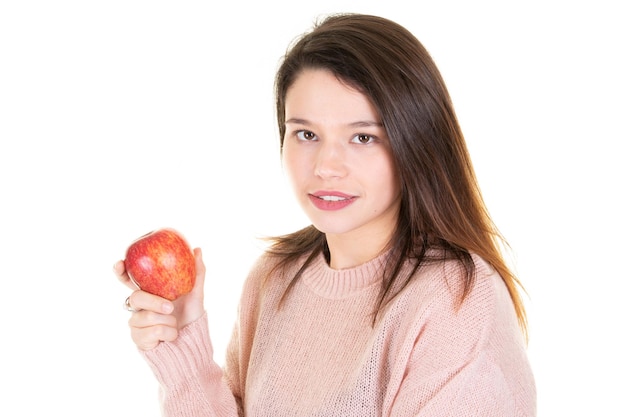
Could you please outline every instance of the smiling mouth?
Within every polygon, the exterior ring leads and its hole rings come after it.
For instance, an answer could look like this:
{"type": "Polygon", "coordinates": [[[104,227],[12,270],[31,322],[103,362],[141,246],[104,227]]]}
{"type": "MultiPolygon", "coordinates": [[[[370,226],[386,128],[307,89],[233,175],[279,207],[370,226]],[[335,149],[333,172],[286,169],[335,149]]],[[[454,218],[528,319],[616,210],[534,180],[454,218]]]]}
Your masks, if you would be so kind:
{"type": "Polygon", "coordinates": [[[314,194],[309,194],[310,200],[316,208],[326,211],[334,211],[342,209],[349,206],[356,201],[357,197],[355,196],[345,194],[336,192],[319,192],[314,194]]]}
{"type": "Polygon", "coordinates": [[[320,196],[314,196],[322,200],[327,201],[341,201],[349,199],[347,198],[349,197],[345,197],[330,195],[324,195],[320,196]]]}

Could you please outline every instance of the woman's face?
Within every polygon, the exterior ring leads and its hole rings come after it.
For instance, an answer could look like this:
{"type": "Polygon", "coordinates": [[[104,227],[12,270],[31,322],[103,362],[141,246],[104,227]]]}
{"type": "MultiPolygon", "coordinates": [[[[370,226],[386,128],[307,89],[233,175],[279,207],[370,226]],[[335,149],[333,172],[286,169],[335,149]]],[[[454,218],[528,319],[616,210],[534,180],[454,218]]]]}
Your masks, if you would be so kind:
{"type": "Polygon", "coordinates": [[[388,136],[373,105],[365,95],[341,82],[328,70],[308,69],[301,72],[287,92],[285,100],[285,135],[283,143],[283,163],[299,203],[315,227],[326,234],[329,239],[334,235],[357,238],[360,244],[376,244],[376,240],[387,242],[396,225],[400,202],[400,193],[388,136]]]}

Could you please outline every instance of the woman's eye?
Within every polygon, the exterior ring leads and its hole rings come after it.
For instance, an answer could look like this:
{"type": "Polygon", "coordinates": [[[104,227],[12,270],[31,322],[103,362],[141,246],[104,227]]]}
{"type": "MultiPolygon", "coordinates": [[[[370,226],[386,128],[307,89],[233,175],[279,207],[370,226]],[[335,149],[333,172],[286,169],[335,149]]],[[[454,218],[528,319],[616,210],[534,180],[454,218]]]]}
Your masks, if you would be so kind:
{"type": "Polygon", "coordinates": [[[310,131],[302,130],[295,133],[298,139],[305,141],[311,141],[316,139],[316,135],[312,132],[310,131]]]}
{"type": "Polygon", "coordinates": [[[358,134],[352,139],[353,143],[364,144],[368,144],[374,141],[375,137],[370,135],[364,134],[358,134]]]}

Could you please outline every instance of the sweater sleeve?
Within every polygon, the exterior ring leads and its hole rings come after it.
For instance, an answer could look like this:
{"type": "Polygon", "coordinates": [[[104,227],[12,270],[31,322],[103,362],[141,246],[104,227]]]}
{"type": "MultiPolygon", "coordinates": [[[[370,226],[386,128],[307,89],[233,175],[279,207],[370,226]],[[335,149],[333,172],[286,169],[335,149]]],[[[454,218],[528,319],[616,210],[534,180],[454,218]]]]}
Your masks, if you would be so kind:
{"type": "Polygon", "coordinates": [[[478,268],[483,274],[479,275],[470,294],[459,307],[446,299],[446,290],[437,291],[427,314],[419,319],[410,345],[405,348],[411,352],[402,373],[401,381],[392,404],[390,415],[394,417],[406,416],[433,417],[447,416],[464,417],[536,417],[536,394],[533,376],[526,355],[525,341],[519,327],[509,294],[501,278],[495,273],[484,274],[485,268],[478,268]]]}
{"type": "Polygon", "coordinates": [[[207,313],[181,330],[177,339],[172,342],[162,342],[156,348],[141,353],[150,366],[159,384],[161,408],[163,417],[205,417],[209,416],[220,417],[234,417],[238,416],[236,399],[224,379],[222,369],[213,359],[213,350],[209,335],[207,313]]]}

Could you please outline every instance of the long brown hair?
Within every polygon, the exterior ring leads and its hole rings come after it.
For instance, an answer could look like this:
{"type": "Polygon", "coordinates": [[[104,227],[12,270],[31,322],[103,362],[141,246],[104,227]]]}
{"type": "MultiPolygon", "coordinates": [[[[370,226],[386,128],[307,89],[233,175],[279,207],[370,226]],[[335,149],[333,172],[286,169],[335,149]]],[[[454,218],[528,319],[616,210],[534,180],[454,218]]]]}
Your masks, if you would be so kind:
{"type": "MultiPolygon", "coordinates": [[[[463,299],[472,288],[475,267],[470,254],[479,255],[499,273],[508,288],[522,329],[527,330],[527,318],[520,293],[521,285],[505,260],[502,249],[506,242],[495,226],[484,204],[467,148],[446,87],[437,67],[426,49],[407,29],[390,20],[375,16],[355,14],[341,14],[330,16],[315,25],[313,29],[299,38],[287,51],[277,72],[275,84],[277,119],[282,149],[285,130],[285,96],[296,77],[303,69],[326,69],[367,96],[376,108],[389,138],[401,188],[401,205],[397,227],[389,245],[390,261],[384,274],[376,314],[409,282],[397,282],[406,259],[414,259],[415,271],[426,259],[430,249],[437,249],[445,258],[460,260],[466,271],[463,299]]],[[[310,226],[294,233],[273,238],[269,252],[280,256],[279,268],[285,267],[308,254],[304,264],[292,279],[288,291],[315,257],[327,251],[326,240],[323,233],[310,226]]]]}

